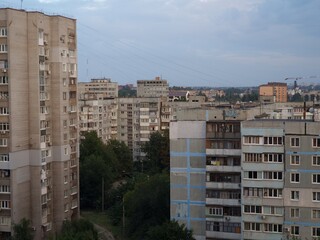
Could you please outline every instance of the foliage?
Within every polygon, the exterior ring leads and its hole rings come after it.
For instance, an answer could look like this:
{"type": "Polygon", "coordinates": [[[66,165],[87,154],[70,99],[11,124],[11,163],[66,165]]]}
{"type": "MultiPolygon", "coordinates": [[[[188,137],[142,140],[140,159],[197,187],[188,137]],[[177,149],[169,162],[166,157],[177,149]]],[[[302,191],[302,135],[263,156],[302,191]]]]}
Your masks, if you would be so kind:
{"type": "Polygon", "coordinates": [[[90,221],[83,219],[78,219],[80,220],[72,221],[65,221],[63,224],[62,228],[61,233],[56,236],[54,240],[98,240],[98,233],[94,227],[94,226],[90,221]]]}
{"type": "Polygon", "coordinates": [[[108,143],[107,147],[112,151],[113,151],[116,156],[118,165],[118,169],[122,169],[121,173],[131,173],[133,168],[132,154],[130,150],[126,145],[124,142],[122,142],[115,140],[110,140],[108,143]]]}
{"type": "Polygon", "coordinates": [[[150,227],[155,226],[161,224],[169,219],[170,195],[169,174],[156,174],[158,175],[151,176],[148,181],[136,183],[134,189],[126,194],[124,198],[124,204],[126,220],[126,231],[129,236],[133,239],[142,239],[146,234],[149,228],[150,227]]]}
{"type": "Polygon", "coordinates": [[[259,95],[257,91],[253,91],[252,93],[244,94],[241,99],[242,102],[248,102],[252,101],[250,102],[258,101],[259,97],[259,95]]]}
{"type": "Polygon", "coordinates": [[[33,230],[31,226],[31,221],[24,218],[22,219],[21,219],[19,223],[13,225],[13,235],[12,239],[15,240],[30,240],[34,239],[34,235],[33,230]]]}
{"type": "Polygon", "coordinates": [[[169,170],[170,162],[170,151],[169,132],[165,131],[162,133],[158,131],[151,134],[149,141],[145,143],[142,149],[146,154],[146,160],[148,160],[144,162],[145,170],[151,174],[159,173],[163,171],[164,169],[169,170]]]}
{"type": "Polygon", "coordinates": [[[159,225],[152,227],[148,230],[146,240],[195,240],[192,235],[192,231],[187,229],[184,224],[180,225],[177,221],[168,221],[170,222],[166,222],[161,225],[159,225]]]}
{"type": "Polygon", "coordinates": [[[136,95],[136,90],[131,89],[129,86],[123,86],[122,89],[121,88],[118,92],[118,96],[121,97],[135,97],[136,95]]]}
{"type": "Polygon", "coordinates": [[[303,99],[300,93],[296,93],[290,97],[290,101],[293,102],[302,102],[303,100],[303,99]]]}
{"type": "Polygon", "coordinates": [[[80,185],[81,199],[80,203],[82,208],[97,208],[102,206],[102,193],[105,194],[106,189],[110,188],[112,183],[118,178],[122,176],[124,171],[130,173],[132,170],[132,159],[130,151],[126,145],[115,140],[108,142],[108,145],[104,144],[101,139],[99,139],[96,132],[88,132],[83,135],[83,138],[80,144],[80,185]]]}

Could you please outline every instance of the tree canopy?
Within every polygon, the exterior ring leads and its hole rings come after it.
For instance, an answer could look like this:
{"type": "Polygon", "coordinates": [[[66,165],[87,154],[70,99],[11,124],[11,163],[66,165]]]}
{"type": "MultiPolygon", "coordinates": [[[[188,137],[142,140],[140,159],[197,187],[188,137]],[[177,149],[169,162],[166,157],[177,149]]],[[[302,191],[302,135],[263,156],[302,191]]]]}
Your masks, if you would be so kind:
{"type": "Polygon", "coordinates": [[[168,174],[158,174],[153,176],[152,176],[146,181],[136,184],[133,190],[128,192],[124,197],[124,205],[126,220],[126,231],[129,236],[133,239],[142,239],[146,234],[150,226],[155,226],[161,224],[169,219],[170,197],[170,183],[168,174]]]}
{"type": "Polygon", "coordinates": [[[180,225],[177,221],[168,221],[160,225],[158,225],[150,228],[147,233],[146,240],[195,240],[192,235],[192,231],[187,229],[184,224],[180,225]]]}
{"type": "Polygon", "coordinates": [[[13,225],[13,235],[12,239],[15,240],[33,240],[34,238],[34,234],[33,230],[31,226],[31,221],[24,218],[22,219],[21,219],[19,223],[13,225]]]}
{"type": "Polygon", "coordinates": [[[80,144],[80,187],[81,197],[80,202],[82,208],[97,208],[101,206],[102,202],[102,195],[105,193],[106,189],[109,189],[114,181],[122,176],[124,172],[131,173],[132,169],[132,158],[130,150],[125,144],[115,140],[108,141],[108,144],[104,144],[100,138],[99,139],[96,132],[89,132],[84,134],[80,144]]]}
{"type": "Polygon", "coordinates": [[[170,148],[169,135],[169,131],[165,131],[162,133],[158,131],[151,134],[148,142],[145,143],[142,149],[146,154],[146,160],[144,164],[145,168],[145,170],[151,174],[153,174],[161,172],[166,169],[167,170],[169,169],[170,163],[170,148]]]}
{"type": "Polygon", "coordinates": [[[98,240],[98,233],[94,226],[90,221],[83,219],[78,219],[80,220],[72,221],[65,221],[63,224],[62,228],[61,233],[57,235],[54,239],[55,240],[98,240]]]}

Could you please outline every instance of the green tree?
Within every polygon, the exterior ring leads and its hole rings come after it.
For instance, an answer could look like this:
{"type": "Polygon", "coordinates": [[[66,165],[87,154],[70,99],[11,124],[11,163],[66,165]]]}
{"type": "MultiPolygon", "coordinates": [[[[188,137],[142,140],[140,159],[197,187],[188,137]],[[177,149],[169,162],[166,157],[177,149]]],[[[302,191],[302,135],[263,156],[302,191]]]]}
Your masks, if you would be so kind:
{"type": "Polygon", "coordinates": [[[19,223],[13,225],[13,240],[33,240],[34,238],[34,234],[33,230],[31,226],[31,221],[24,218],[22,219],[21,219],[19,223]]]}
{"type": "Polygon", "coordinates": [[[83,219],[78,219],[80,220],[70,221],[65,221],[63,224],[62,228],[61,233],[57,235],[54,239],[55,240],[98,240],[98,233],[94,227],[94,226],[90,221],[83,219]]]}
{"type": "Polygon", "coordinates": [[[303,102],[303,101],[302,97],[300,93],[296,93],[293,95],[292,96],[290,100],[292,102],[303,102]]]}
{"type": "Polygon", "coordinates": [[[121,97],[135,97],[136,95],[136,90],[132,90],[129,86],[124,86],[123,88],[118,91],[118,96],[121,97]]]}
{"type": "Polygon", "coordinates": [[[146,240],[195,240],[195,239],[192,235],[192,231],[187,229],[184,224],[180,225],[177,221],[169,221],[167,222],[166,222],[161,225],[159,225],[152,227],[148,230],[146,240]]]}
{"type": "Polygon", "coordinates": [[[170,194],[170,183],[168,174],[158,174],[150,177],[147,181],[135,184],[135,186],[133,190],[127,193],[124,197],[124,206],[126,219],[126,233],[133,239],[143,239],[148,231],[149,227],[155,226],[163,223],[169,220],[170,194]]]}
{"type": "Polygon", "coordinates": [[[146,154],[146,161],[144,162],[145,170],[151,174],[153,174],[161,172],[165,169],[168,170],[170,165],[170,148],[169,135],[169,131],[165,131],[162,133],[158,131],[151,134],[149,141],[145,143],[142,149],[146,154]]]}
{"type": "Polygon", "coordinates": [[[107,147],[113,151],[117,159],[118,165],[117,163],[118,168],[118,172],[120,172],[120,174],[124,173],[131,174],[132,172],[133,167],[132,154],[131,150],[128,147],[124,142],[121,142],[117,140],[111,140],[109,141],[108,142],[107,147]]]}

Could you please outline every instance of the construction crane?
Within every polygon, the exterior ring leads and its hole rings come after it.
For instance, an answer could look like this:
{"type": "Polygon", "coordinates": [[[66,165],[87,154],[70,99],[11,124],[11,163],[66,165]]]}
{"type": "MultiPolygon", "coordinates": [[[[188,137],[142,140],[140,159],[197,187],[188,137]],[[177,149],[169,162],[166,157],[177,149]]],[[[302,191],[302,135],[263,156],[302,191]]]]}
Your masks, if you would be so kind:
{"type": "Polygon", "coordinates": [[[290,80],[294,79],[294,89],[296,89],[298,87],[297,82],[297,80],[306,79],[315,78],[319,78],[319,76],[310,76],[306,77],[288,77],[283,80],[290,80]]]}

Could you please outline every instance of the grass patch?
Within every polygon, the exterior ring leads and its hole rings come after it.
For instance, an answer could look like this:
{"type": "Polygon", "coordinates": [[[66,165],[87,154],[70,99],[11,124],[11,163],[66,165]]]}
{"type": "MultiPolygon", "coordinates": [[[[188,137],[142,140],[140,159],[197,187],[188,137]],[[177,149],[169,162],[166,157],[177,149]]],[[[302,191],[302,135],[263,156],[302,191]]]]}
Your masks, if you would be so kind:
{"type": "Polygon", "coordinates": [[[117,240],[127,240],[127,238],[123,237],[122,232],[122,225],[118,226],[113,226],[109,217],[105,212],[87,211],[81,211],[81,216],[86,219],[109,230],[117,240]]]}

